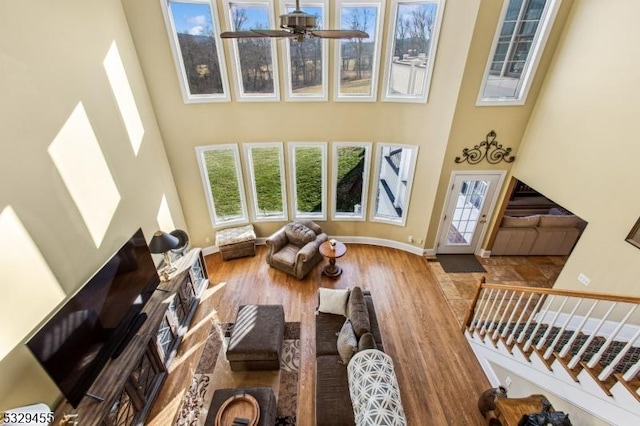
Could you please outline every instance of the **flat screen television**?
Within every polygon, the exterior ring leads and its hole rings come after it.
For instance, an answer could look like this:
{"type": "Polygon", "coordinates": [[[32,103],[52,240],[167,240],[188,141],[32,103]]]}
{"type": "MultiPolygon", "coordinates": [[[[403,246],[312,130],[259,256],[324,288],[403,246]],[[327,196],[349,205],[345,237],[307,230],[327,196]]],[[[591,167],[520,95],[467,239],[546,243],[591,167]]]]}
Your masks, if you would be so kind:
{"type": "Polygon", "coordinates": [[[141,311],[159,284],[160,280],[143,233],[140,229],[70,298],[28,341],[27,346],[70,403],[75,408],[87,393],[90,387],[107,362],[119,352],[146,317],[141,311]]]}

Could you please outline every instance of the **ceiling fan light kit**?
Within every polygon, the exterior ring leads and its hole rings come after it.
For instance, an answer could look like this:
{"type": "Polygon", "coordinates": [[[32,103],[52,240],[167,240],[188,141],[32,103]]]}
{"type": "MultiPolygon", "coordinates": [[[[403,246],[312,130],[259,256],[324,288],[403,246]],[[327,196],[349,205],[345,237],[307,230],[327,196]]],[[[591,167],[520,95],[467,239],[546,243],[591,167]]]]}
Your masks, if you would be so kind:
{"type": "Polygon", "coordinates": [[[224,39],[233,38],[251,38],[264,37],[291,38],[301,43],[307,37],[313,37],[331,39],[341,39],[368,38],[369,36],[366,32],[358,30],[314,30],[317,24],[317,20],[316,16],[308,14],[302,11],[299,6],[299,0],[296,0],[296,9],[292,12],[280,15],[280,27],[283,30],[252,29],[248,31],[229,31],[221,33],[220,37],[224,39]]]}

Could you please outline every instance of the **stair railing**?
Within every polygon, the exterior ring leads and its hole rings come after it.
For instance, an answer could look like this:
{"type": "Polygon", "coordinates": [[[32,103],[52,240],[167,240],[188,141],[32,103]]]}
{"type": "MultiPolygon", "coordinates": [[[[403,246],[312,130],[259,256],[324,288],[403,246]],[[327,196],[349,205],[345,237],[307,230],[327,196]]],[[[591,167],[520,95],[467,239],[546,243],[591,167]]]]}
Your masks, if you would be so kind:
{"type": "Polygon", "coordinates": [[[640,302],[640,298],[628,297],[596,293],[494,284],[488,284],[483,277],[479,283],[463,327],[471,338],[481,338],[486,344],[488,338],[495,346],[500,341],[512,352],[515,345],[529,359],[534,351],[550,370],[555,359],[578,381],[578,373],[584,369],[595,379],[606,393],[611,395],[610,389],[619,380],[640,400],[640,314],[634,315],[640,302]]]}

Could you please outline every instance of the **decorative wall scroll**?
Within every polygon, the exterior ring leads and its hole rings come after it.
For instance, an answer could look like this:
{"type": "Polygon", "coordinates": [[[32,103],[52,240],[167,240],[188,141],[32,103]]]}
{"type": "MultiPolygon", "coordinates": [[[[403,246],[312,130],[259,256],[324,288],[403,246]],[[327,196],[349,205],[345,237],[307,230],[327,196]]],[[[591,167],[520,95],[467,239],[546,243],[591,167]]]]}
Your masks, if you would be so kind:
{"type": "Polygon", "coordinates": [[[459,157],[454,158],[456,163],[460,163],[467,162],[472,165],[479,164],[484,158],[491,164],[497,164],[503,161],[507,163],[511,163],[515,160],[515,156],[510,155],[512,148],[503,148],[503,145],[497,142],[496,139],[497,134],[492,129],[487,135],[484,141],[470,149],[465,147],[463,150],[463,158],[459,157]]]}

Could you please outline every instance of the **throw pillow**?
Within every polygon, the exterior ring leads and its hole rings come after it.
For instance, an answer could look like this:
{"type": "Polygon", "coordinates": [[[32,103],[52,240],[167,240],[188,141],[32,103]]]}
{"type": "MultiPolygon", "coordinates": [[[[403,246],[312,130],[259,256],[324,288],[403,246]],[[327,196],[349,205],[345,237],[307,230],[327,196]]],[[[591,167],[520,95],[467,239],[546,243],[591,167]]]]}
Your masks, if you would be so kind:
{"type": "Polygon", "coordinates": [[[358,352],[368,349],[377,349],[377,347],[373,334],[369,332],[367,332],[362,335],[358,341],[358,352]]]}
{"type": "Polygon", "coordinates": [[[285,234],[289,242],[294,245],[301,248],[308,243],[315,240],[316,235],[315,232],[303,224],[298,222],[293,222],[285,225],[285,234]]]}
{"type": "Polygon", "coordinates": [[[351,291],[348,302],[347,315],[351,322],[356,335],[359,339],[363,334],[371,331],[370,319],[368,310],[361,287],[356,286],[351,291]]]}
{"type": "Polygon", "coordinates": [[[528,227],[536,227],[540,220],[540,216],[536,215],[531,216],[520,217],[504,216],[501,224],[502,227],[508,227],[512,228],[517,227],[517,228],[528,227]]]}
{"type": "Polygon", "coordinates": [[[347,301],[349,296],[349,289],[338,289],[318,288],[319,300],[319,304],[318,311],[320,312],[346,316],[347,301]]]}
{"type": "Polygon", "coordinates": [[[351,323],[348,318],[343,325],[339,333],[338,332],[337,347],[338,353],[344,365],[347,365],[349,361],[355,353],[357,349],[358,345],[357,339],[352,327],[351,323]]]}

